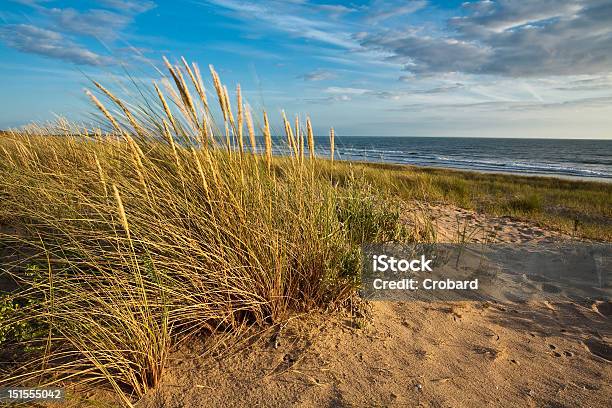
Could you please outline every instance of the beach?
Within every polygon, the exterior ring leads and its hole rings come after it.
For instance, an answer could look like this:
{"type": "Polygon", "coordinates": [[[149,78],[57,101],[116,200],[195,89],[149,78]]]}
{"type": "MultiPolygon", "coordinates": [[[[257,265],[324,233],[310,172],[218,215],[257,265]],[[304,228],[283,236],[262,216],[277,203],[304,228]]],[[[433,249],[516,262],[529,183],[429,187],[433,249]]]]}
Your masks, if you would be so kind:
{"type": "Polygon", "coordinates": [[[360,0],[184,0],[11,0],[0,4],[0,407],[125,408],[321,407],[325,408],[612,407],[612,0],[360,0]]]}
{"type": "MultiPolygon", "coordinates": [[[[350,161],[390,163],[491,173],[556,177],[574,180],[612,182],[612,144],[609,140],[502,138],[478,137],[384,137],[339,135],[336,150],[339,159],[350,161]]],[[[328,138],[317,138],[317,150],[322,157],[329,155],[328,138]]],[[[278,152],[282,154],[283,150],[279,145],[278,152]]]]}
{"type": "MultiPolygon", "coordinates": [[[[42,387],[61,387],[64,406],[182,407],[187,406],[331,406],[604,406],[610,399],[610,343],[609,256],[612,239],[612,183],[593,180],[595,175],[608,178],[607,143],[587,141],[565,145],[559,141],[442,140],[385,138],[379,142],[383,152],[393,144],[405,158],[429,148],[447,156],[455,149],[464,162],[497,166],[508,155],[542,155],[537,171],[521,162],[515,174],[498,174],[494,168],[436,168],[437,163],[387,159],[359,161],[348,153],[357,141],[337,135],[333,127],[325,138],[315,136],[311,118],[251,110],[237,85],[235,110],[215,68],[209,67],[223,126],[216,125],[196,64],[163,62],[174,83],[162,91],[156,84],[143,102],[124,100],[95,80],[86,93],[96,111],[96,122],[87,127],[66,120],[6,130],[0,137],[0,387],[24,387],[34,393],[42,387]],[[459,286],[463,299],[450,290],[430,300],[367,296],[369,248],[409,248],[419,251],[408,265],[425,273],[437,264],[425,255],[449,245],[456,248],[531,245],[533,263],[515,251],[513,273],[497,273],[478,258],[475,270],[456,261],[450,275],[422,278],[420,288],[444,290],[459,286]],[[545,269],[557,270],[561,258],[579,259],[561,274],[547,274],[545,269]],[[551,158],[566,163],[556,167],[556,177],[545,177],[551,158]],[[558,243],[570,248],[570,253],[548,251],[558,243]]],[[[407,282],[379,276],[379,282],[407,282]]]]}
{"type": "MultiPolygon", "coordinates": [[[[386,406],[393,407],[416,406],[430,407],[513,406],[519,407],[552,406],[605,406],[612,396],[610,362],[612,358],[610,322],[611,304],[607,302],[569,300],[552,302],[542,300],[522,303],[468,302],[373,302],[365,309],[366,325],[359,325],[362,314],[339,312],[330,317],[317,314],[306,315],[241,342],[218,356],[194,357],[204,346],[193,345],[177,352],[164,384],[141,402],[147,407],[214,406],[240,406],[245,399],[259,406],[386,406]]],[[[481,232],[473,236],[474,242],[483,242],[489,238],[481,231],[498,230],[497,242],[531,243],[568,241],[570,236],[538,226],[523,220],[487,216],[448,205],[435,205],[428,208],[446,242],[456,241],[456,220],[467,220],[472,228],[481,232]]]]}
{"type": "MultiPolygon", "coordinates": [[[[367,302],[322,313],[318,310],[296,314],[269,327],[240,329],[240,336],[215,335],[195,338],[179,346],[169,354],[166,367],[158,385],[143,396],[138,407],[242,406],[245,399],[258,406],[452,406],[461,407],[490,405],[535,406],[603,406],[611,399],[610,301],[561,299],[556,301],[535,300],[527,302],[466,301],[450,302],[367,302]]],[[[511,243],[540,245],[577,240],[579,231],[566,231],[529,220],[528,216],[497,216],[447,203],[411,199],[403,201],[401,219],[410,229],[426,223],[433,229],[437,242],[511,243]]],[[[65,406],[88,406],[121,403],[109,389],[77,386],[70,391],[76,398],[65,406]]],[[[402,174],[413,170],[392,168],[402,174]]]]}

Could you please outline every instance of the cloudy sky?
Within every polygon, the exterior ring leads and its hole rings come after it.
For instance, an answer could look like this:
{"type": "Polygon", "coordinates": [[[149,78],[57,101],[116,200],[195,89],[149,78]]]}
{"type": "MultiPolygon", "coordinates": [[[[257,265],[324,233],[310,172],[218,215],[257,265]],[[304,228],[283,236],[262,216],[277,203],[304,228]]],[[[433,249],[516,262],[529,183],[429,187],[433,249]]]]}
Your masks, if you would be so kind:
{"type": "Polygon", "coordinates": [[[227,84],[241,83],[251,105],[311,115],[320,132],[332,124],[340,135],[371,135],[612,138],[612,0],[490,0],[480,1],[388,0],[348,1],[282,0],[260,1],[224,0],[106,0],[92,1],[2,0],[0,12],[0,127],[17,126],[33,120],[47,120],[59,115],[82,120],[91,109],[82,91],[91,76],[119,89],[126,84],[124,71],[146,84],[154,80],[163,55],[172,60],[184,56],[203,67],[213,63],[227,84]]]}

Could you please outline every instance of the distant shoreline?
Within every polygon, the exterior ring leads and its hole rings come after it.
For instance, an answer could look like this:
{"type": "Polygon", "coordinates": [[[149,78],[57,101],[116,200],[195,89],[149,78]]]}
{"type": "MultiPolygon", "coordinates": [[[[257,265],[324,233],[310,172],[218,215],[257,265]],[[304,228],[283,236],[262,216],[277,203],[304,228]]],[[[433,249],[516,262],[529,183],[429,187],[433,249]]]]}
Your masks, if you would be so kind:
{"type": "Polygon", "coordinates": [[[431,170],[439,170],[450,171],[458,173],[470,173],[500,175],[513,177],[536,178],[548,178],[590,183],[595,183],[612,184],[612,178],[591,177],[566,175],[553,173],[525,173],[508,171],[484,170],[472,169],[456,167],[429,165],[430,166],[388,162],[365,160],[353,160],[337,159],[343,162],[354,163],[369,165],[385,165],[396,166],[400,168],[431,170]]]}
{"type": "MultiPolygon", "coordinates": [[[[612,140],[526,139],[496,138],[388,137],[354,137],[345,136],[336,138],[335,157],[344,160],[391,163],[492,173],[551,177],[575,180],[588,180],[612,183],[612,140]]],[[[317,154],[323,157],[329,157],[329,143],[324,137],[316,140],[317,154]]],[[[277,151],[282,154],[282,147],[277,151]]]]}

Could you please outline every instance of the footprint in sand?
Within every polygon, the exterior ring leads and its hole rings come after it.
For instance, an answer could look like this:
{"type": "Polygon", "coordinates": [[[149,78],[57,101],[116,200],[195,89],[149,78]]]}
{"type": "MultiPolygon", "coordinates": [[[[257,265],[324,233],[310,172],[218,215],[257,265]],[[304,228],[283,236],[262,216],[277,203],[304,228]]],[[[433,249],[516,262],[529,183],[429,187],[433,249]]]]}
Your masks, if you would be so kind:
{"type": "Polygon", "coordinates": [[[561,353],[557,351],[554,351],[558,348],[555,345],[551,344],[549,344],[549,348],[551,349],[553,355],[557,358],[564,356],[567,357],[573,357],[574,354],[572,352],[568,351],[564,351],[561,353]]]}
{"type": "Polygon", "coordinates": [[[612,362],[612,347],[604,341],[594,338],[590,338],[586,340],[585,339],[584,344],[588,351],[594,355],[601,357],[608,361],[612,362]]]}
{"type": "Polygon", "coordinates": [[[552,344],[548,344],[549,347],[552,352],[553,356],[557,358],[562,357],[562,354],[556,351],[554,351],[558,348],[554,345],[552,344]]]}
{"type": "Polygon", "coordinates": [[[477,346],[473,348],[473,350],[476,354],[484,355],[487,359],[492,360],[496,360],[499,356],[501,352],[500,350],[497,350],[493,348],[481,346],[477,346]]]}

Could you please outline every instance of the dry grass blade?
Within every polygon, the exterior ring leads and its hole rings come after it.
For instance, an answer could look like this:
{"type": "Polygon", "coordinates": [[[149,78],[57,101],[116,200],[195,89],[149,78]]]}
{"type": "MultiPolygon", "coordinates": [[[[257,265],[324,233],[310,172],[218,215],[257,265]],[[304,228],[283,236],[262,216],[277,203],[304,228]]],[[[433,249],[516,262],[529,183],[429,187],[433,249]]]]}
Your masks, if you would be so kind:
{"type": "Polygon", "coordinates": [[[298,159],[299,155],[297,149],[297,144],[293,132],[292,127],[286,116],[284,111],[282,111],[282,116],[286,134],[288,146],[290,150],[290,154],[292,158],[298,159]]]}
{"type": "Polygon", "coordinates": [[[223,116],[224,121],[226,122],[229,120],[228,107],[226,104],[225,94],[219,77],[213,66],[209,64],[209,67],[213,81],[213,83],[218,99],[219,105],[221,109],[223,116]]]}
{"type": "Polygon", "coordinates": [[[192,97],[181,73],[179,69],[175,69],[169,62],[166,57],[163,57],[164,62],[168,71],[173,79],[177,89],[181,97],[183,103],[184,111],[188,113],[186,117],[190,122],[196,129],[199,125],[195,108],[192,97]]]}
{"type": "Polygon", "coordinates": [[[110,98],[115,104],[121,108],[129,122],[140,137],[144,137],[144,130],[124,103],[120,99],[115,96],[108,90],[96,81],[93,81],[94,85],[110,98]]]}
{"type": "Polygon", "coordinates": [[[131,240],[130,234],[130,230],[127,218],[121,197],[117,187],[114,183],[112,186],[114,194],[115,199],[117,204],[118,213],[121,221],[122,227],[123,227],[129,241],[131,240]]]}
{"type": "Polygon", "coordinates": [[[256,149],[256,140],[254,127],[252,118],[250,108],[247,104],[245,107],[245,115],[247,126],[251,148],[252,153],[255,154],[257,150],[256,149]]]}
{"type": "Polygon", "coordinates": [[[197,91],[200,97],[206,111],[209,114],[210,110],[206,93],[206,88],[204,87],[199,68],[197,64],[193,63],[193,71],[195,78],[195,83],[197,91]]]}
{"type": "Polygon", "coordinates": [[[315,160],[315,145],[313,131],[311,122],[310,118],[307,118],[306,125],[307,123],[307,136],[308,140],[309,156],[311,160],[315,160]]]}
{"type": "Polygon", "coordinates": [[[243,133],[243,107],[241,89],[240,84],[238,84],[236,89],[237,109],[237,124],[238,144],[240,152],[244,152],[243,133]]]}
{"type": "Polygon", "coordinates": [[[331,127],[329,136],[330,140],[330,159],[332,163],[334,162],[335,142],[335,133],[333,127],[332,129],[331,127]]]}
{"type": "Polygon", "coordinates": [[[194,73],[184,57],[181,57],[181,62],[182,60],[183,65],[189,76],[195,89],[199,96],[204,108],[206,114],[209,109],[204,87],[203,87],[201,79],[199,76],[199,71],[196,71],[195,75],[194,73]],[[196,79],[196,74],[198,76],[196,79]]]}
{"type": "Polygon", "coordinates": [[[225,106],[227,110],[227,114],[229,119],[230,124],[234,127],[236,127],[234,118],[231,107],[231,104],[228,91],[226,86],[224,84],[222,87],[224,102],[225,106]]]}
{"type": "Polygon", "coordinates": [[[168,143],[171,147],[177,168],[180,172],[181,171],[181,167],[179,158],[174,139],[170,132],[170,130],[166,121],[162,119],[163,128],[164,132],[164,135],[168,143]]]}
{"type": "Polygon", "coordinates": [[[178,133],[179,135],[179,130],[175,121],[174,117],[171,112],[169,107],[163,94],[157,85],[157,84],[154,83],[154,87],[156,91],[162,105],[165,114],[172,125],[173,128],[177,135],[178,133]]]}
{"type": "Polygon", "coordinates": [[[97,97],[88,90],[85,91],[85,92],[95,105],[109,121],[118,132],[123,133],[122,129],[121,128],[118,123],[106,108],[97,98],[97,97]]]}
{"type": "Polygon", "coordinates": [[[303,133],[301,130],[300,124],[299,117],[300,116],[296,115],[295,122],[295,132],[298,145],[298,148],[300,164],[304,164],[304,142],[303,133]]]}
{"type": "Polygon", "coordinates": [[[270,128],[267,114],[264,110],[263,114],[264,126],[263,132],[264,131],[265,154],[268,170],[270,170],[272,157],[272,144],[270,128]]]}
{"type": "Polygon", "coordinates": [[[99,160],[98,156],[94,151],[94,158],[100,179],[101,184],[102,183],[104,191],[104,196],[108,196],[107,186],[106,179],[103,169],[99,160]]]}

